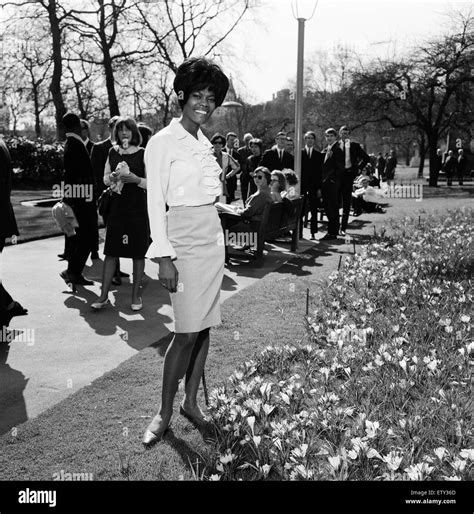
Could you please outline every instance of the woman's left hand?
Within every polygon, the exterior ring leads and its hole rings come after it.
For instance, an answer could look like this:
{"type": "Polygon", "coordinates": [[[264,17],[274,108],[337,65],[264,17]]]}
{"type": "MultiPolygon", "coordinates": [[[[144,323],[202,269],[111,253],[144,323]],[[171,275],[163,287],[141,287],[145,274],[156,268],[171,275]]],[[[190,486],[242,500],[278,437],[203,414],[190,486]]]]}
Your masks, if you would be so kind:
{"type": "Polygon", "coordinates": [[[123,183],[133,183],[138,184],[140,181],[140,177],[131,172],[129,174],[125,175],[121,175],[121,177],[120,178],[123,183]]]}

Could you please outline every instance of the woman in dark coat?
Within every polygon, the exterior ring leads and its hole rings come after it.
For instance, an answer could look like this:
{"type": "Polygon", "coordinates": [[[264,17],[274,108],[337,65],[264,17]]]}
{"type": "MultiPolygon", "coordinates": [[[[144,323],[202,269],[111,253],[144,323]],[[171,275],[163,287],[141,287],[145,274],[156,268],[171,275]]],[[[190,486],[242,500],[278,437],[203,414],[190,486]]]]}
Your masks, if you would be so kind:
{"type": "MultiPolygon", "coordinates": [[[[0,255],[3,250],[6,238],[15,237],[19,234],[14,213],[10,199],[12,184],[12,173],[11,156],[5,143],[0,136],[0,240],[0,255]]],[[[3,277],[0,276],[0,327],[7,327],[11,321],[12,317],[27,314],[27,310],[22,307],[18,302],[14,301],[10,295],[5,289],[2,282],[3,277]]]]}

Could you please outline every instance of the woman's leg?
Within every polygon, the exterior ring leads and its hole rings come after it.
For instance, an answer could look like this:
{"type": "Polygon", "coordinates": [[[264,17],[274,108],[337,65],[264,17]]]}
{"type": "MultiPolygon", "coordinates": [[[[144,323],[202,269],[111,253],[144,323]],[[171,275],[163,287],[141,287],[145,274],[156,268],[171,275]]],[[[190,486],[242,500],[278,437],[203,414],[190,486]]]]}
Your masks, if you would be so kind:
{"type": "Polygon", "coordinates": [[[141,285],[141,281],[144,273],[145,263],[145,259],[133,259],[133,276],[132,299],[132,304],[136,304],[140,303],[140,299],[139,290],[141,285]]]}
{"type": "Polygon", "coordinates": [[[107,299],[111,283],[115,272],[116,266],[116,262],[117,258],[112,256],[105,256],[103,267],[102,279],[101,294],[97,301],[99,302],[103,302],[107,299]]]}
{"type": "Polygon", "coordinates": [[[148,427],[148,429],[158,435],[163,433],[168,426],[173,412],[173,403],[178,387],[179,380],[183,377],[188,368],[192,352],[199,333],[176,333],[165,355],[163,370],[162,387],[162,399],[159,411],[148,427]]]}
{"type": "Polygon", "coordinates": [[[197,393],[203,372],[208,353],[209,345],[209,335],[210,329],[208,328],[200,332],[194,345],[188,367],[186,371],[185,386],[185,396],[183,402],[183,407],[185,411],[195,417],[202,418],[203,416],[202,412],[197,404],[197,393]]]}

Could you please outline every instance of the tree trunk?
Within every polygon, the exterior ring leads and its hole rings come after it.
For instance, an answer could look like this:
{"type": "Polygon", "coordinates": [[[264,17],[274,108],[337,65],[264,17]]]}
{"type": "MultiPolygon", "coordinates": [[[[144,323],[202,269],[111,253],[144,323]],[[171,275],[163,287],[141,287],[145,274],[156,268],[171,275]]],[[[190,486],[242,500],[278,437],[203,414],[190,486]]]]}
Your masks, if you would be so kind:
{"type": "Polygon", "coordinates": [[[437,158],[437,154],[436,154],[438,142],[438,133],[431,133],[428,138],[429,152],[429,166],[430,170],[429,175],[429,187],[437,187],[437,183],[439,171],[438,167],[437,158]]]}
{"type": "Polygon", "coordinates": [[[35,126],[35,133],[37,138],[41,137],[40,113],[39,104],[39,99],[38,86],[37,84],[33,82],[32,87],[33,85],[33,98],[34,104],[35,126]]]}
{"type": "Polygon", "coordinates": [[[108,47],[103,46],[104,60],[103,58],[104,72],[105,76],[107,93],[108,97],[109,105],[110,116],[120,115],[119,107],[117,98],[115,90],[115,85],[112,61],[110,57],[110,53],[108,47]]]}
{"type": "Polygon", "coordinates": [[[62,119],[66,111],[61,89],[62,64],[61,41],[61,30],[57,14],[56,0],[49,0],[48,4],[43,4],[47,10],[49,17],[52,38],[53,72],[50,87],[52,97],[55,108],[56,130],[57,140],[65,140],[65,130],[63,126],[62,119]]]}
{"type": "Polygon", "coordinates": [[[422,137],[420,141],[419,148],[419,156],[420,160],[418,170],[418,178],[421,179],[423,178],[424,163],[426,154],[426,150],[427,150],[424,137],[422,137]]]}
{"type": "Polygon", "coordinates": [[[87,120],[87,114],[81,94],[81,89],[79,84],[75,82],[74,84],[78,103],[78,107],[80,114],[81,119],[83,119],[87,120]]]}

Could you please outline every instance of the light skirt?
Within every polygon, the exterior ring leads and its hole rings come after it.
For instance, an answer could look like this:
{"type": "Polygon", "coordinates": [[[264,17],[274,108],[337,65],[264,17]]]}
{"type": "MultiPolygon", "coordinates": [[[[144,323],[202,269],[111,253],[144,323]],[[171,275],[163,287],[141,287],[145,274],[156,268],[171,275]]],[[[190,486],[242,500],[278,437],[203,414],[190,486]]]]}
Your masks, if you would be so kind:
{"type": "Polygon", "coordinates": [[[225,251],[222,227],[216,208],[211,204],[201,206],[191,207],[187,206],[171,207],[167,214],[167,226],[168,238],[178,257],[174,262],[179,274],[177,293],[170,293],[175,321],[175,333],[183,333],[198,332],[204,329],[220,324],[221,320],[220,311],[220,292],[224,273],[225,251]]]}

